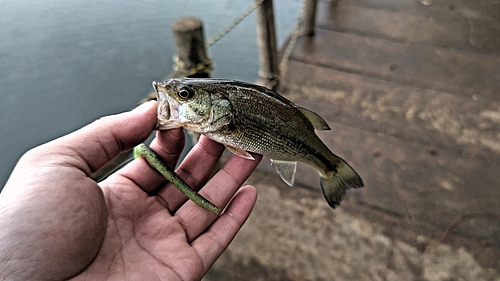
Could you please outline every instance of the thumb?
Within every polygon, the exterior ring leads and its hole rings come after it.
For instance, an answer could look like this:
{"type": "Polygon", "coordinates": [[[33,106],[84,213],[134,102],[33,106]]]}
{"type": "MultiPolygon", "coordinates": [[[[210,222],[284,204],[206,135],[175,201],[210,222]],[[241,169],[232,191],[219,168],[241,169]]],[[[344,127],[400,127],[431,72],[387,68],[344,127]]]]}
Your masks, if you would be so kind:
{"type": "Polygon", "coordinates": [[[53,155],[70,156],[71,164],[77,166],[89,176],[111,161],[122,152],[130,149],[146,139],[154,129],[157,121],[156,106],[156,101],[151,101],[141,105],[129,112],[104,117],[72,133],[57,139],[42,146],[45,151],[53,155]]]}

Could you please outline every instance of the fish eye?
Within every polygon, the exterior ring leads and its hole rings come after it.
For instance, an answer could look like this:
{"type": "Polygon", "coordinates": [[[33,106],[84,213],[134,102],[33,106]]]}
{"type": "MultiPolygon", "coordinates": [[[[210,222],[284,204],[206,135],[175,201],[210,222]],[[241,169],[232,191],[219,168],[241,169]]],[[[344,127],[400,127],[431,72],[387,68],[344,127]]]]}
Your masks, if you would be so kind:
{"type": "Polygon", "coordinates": [[[177,94],[181,99],[187,99],[191,98],[194,94],[192,90],[188,88],[180,88],[177,94]]]}

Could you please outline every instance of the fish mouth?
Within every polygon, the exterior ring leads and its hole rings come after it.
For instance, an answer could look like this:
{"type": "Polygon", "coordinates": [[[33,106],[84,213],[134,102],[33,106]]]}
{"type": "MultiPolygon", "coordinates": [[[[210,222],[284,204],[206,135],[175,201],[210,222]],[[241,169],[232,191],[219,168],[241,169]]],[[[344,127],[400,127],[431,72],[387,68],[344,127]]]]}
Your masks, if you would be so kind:
{"type": "Polygon", "coordinates": [[[157,121],[156,130],[165,130],[179,127],[178,125],[179,111],[178,113],[179,103],[175,99],[171,98],[167,92],[165,83],[153,81],[153,86],[156,92],[158,105],[157,110],[157,121]]]}

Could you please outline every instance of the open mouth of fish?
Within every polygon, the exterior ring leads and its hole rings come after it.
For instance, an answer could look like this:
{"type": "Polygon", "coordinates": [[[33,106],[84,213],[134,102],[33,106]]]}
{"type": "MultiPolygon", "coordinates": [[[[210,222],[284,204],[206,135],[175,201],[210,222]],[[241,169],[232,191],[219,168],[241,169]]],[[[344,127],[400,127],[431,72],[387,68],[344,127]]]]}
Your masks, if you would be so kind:
{"type": "Polygon", "coordinates": [[[158,105],[157,110],[157,119],[158,117],[157,125],[157,129],[165,130],[174,128],[178,127],[179,115],[179,105],[177,101],[169,96],[166,92],[165,83],[153,81],[153,86],[156,92],[158,105]]]}

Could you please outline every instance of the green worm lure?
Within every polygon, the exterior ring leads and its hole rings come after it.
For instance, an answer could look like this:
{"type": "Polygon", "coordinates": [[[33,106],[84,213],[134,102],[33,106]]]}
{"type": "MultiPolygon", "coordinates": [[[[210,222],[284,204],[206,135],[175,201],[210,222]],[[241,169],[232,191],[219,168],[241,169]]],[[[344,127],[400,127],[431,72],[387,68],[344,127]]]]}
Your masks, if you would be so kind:
{"type": "Polygon", "coordinates": [[[200,206],[219,215],[221,211],[220,209],[208,200],[199,194],[194,190],[167,165],[160,156],[147,146],[144,144],[140,144],[134,148],[134,158],[144,157],[148,162],[152,166],[169,181],[180,191],[188,198],[200,206]]]}

